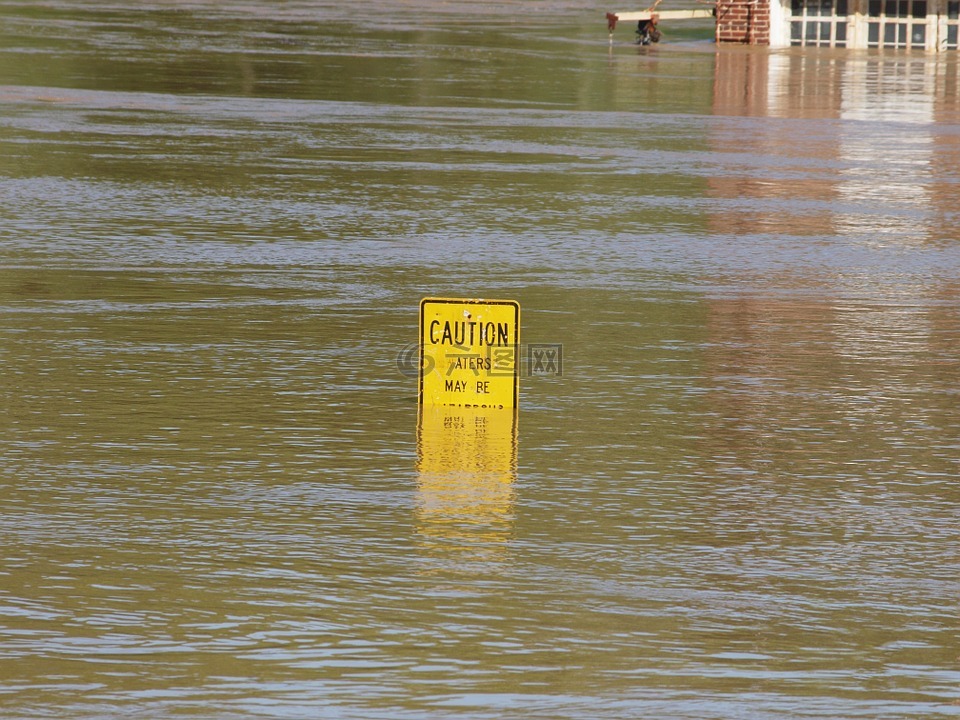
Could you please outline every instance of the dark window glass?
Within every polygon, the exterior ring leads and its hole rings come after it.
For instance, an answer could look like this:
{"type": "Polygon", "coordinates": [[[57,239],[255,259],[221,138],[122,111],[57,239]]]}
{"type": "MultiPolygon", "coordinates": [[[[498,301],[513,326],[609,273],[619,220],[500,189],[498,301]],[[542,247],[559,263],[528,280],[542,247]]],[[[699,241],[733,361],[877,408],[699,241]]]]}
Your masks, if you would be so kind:
{"type": "Polygon", "coordinates": [[[912,29],[912,44],[919,46],[924,46],[926,41],[926,25],[914,25],[912,29]]]}
{"type": "Polygon", "coordinates": [[[831,23],[827,22],[820,22],[820,40],[825,42],[829,45],[831,30],[831,23]]]}
{"type": "Polygon", "coordinates": [[[869,0],[869,6],[868,13],[870,17],[879,17],[881,13],[881,4],[880,0],[869,0]]]}
{"type": "Polygon", "coordinates": [[[836,40],[838,46],[846,44],[846,37],[847,25],[845,22],[837,23],[836,40]]]}
{"type": "Polygon", "coordinates": [[[869,23],[868,28],[868,44],[872,46],[877,46],[879,39],[879,23],[869,23]]]}
{"type": "Polygon", "coordinates": [[[794,16],[800,16],[802,13],[803,5],[801,0],[792,0],[791,5],[791,11],[794,16]]]}
{"type": "Polygon", "coordinates": [[[791,24],[791,43],[795,45],[801,44],[802,34],[801,35],[802,23],[799,21],[792,21],[791,24]]]}
{"type": "Polygon", "coordinates": [[[843,17],[848,16],[848,9],[847,0],[837,0],[837,15],[843,17]]]}
{"type": "Polygon", "coordinates": [[[952,49],[958,49],[958,26],[949,26],[947,33],[947,42],[948,46],[952,49]]]}
{"type": "Polygon", "coordinates": [[[960,16],[960,1],[956,2],[952,2],[948,3],[948,19],[958,19],[960,16]]]}
{"type": "Polygon", "coordinates": [[[886,24],[884,28],[884,46],[894,46],[896,42],[896,25],[892,24],[886,24]]]}
{"type": "Polygon", "coordinates": [[[806,29],[806,39],[812,43],[816,41],[817,37],[817,23],[813,22],[808,22],[806,29]]]}
{"type": "Polygon", "coordinates": [[[884,12],[887,17],[892,17],[897,15],[897,0],[886,0],[884,12]]]}
{"type": "Polygon", "coordinates": [[[926,17],[927,13],[927,4],[925,0],[914,0],[913,7],[913,17],[917,18],[921,18],[926,17]]]}

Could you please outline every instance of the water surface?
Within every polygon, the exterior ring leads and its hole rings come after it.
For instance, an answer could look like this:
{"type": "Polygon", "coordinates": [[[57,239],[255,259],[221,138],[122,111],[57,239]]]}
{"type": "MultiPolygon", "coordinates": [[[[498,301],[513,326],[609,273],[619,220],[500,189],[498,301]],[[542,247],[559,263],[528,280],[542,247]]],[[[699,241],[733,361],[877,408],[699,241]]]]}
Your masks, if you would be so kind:
{"type": "Polygon", "coordinates": [[[668,27],[660,46],[637,48],[627,26],[608,39],[601,5],[570,3],[224,3],[4,2],[0,27],[0,484],[0,717],[7,718],[709,718],[931,718],[960,716],[957,603],[960,448],[960,101],[956,55],[716,48],[709,22],[668,27]],[[524,362],[519,413],[417,413],[416,383],[396,357],[416,341],[419,299],[429,295],[518,299],[523,344],[562,344],[562,374],[540,373],[524,362]]]}

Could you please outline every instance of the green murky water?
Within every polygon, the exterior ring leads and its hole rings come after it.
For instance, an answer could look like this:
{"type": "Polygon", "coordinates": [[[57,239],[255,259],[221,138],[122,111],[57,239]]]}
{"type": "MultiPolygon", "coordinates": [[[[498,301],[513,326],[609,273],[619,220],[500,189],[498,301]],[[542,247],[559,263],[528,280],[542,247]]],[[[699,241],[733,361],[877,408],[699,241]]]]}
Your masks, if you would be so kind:
{"type": "Polygon", "coordinates": [[[749,50],[712,45],[710,23],[676,24],[656,47],[635,47],[628,26],[608,35],[599,3],[193,2],[133,3],[0,1],[0,488],[0,717],[7,718],[757,718],[928,718],[960,716],[960,486],[960,77],[956,55],[749,50]],[[516,298],[522,306],[523,373],[517,418],[455,412],[418,427],[417,386],[402,355],[417,338],[418,300],[425,296],[516,298]],[[562,365],[537,367],[531,346],[562,347],[562,365]]]}

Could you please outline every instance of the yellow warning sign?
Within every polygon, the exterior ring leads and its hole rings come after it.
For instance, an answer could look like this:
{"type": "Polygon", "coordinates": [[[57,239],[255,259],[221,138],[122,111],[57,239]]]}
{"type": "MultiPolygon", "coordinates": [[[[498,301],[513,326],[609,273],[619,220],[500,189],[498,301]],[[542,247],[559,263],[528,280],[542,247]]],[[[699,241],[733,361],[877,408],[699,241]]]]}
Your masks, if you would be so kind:
{"type": "Polygon", "coordinates": [[[517,406],[519,369],[518,357],[520,308],[516,301],[471,299],[425,298],[420,302],[420,376],[419,395],[420,403],[426,405],[451,405],[485,408],[513,408],[517,406]]]}

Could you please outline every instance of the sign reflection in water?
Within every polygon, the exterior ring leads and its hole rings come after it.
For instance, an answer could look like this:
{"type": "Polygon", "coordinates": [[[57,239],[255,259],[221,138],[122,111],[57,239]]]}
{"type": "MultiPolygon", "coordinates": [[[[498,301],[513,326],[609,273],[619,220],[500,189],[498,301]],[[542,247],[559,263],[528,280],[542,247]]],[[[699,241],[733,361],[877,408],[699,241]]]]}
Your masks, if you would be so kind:
{"type": "Polygon", "coordinates": [[[418,417],[417,506],[417,531],[427,556],[438,563],[437,569],[442,569],[448,562],[452,565],[482,561],[500,561],[512,534],[517,464],[517,415],[515,409],[441,406],[422,406],[418,417]]]}

